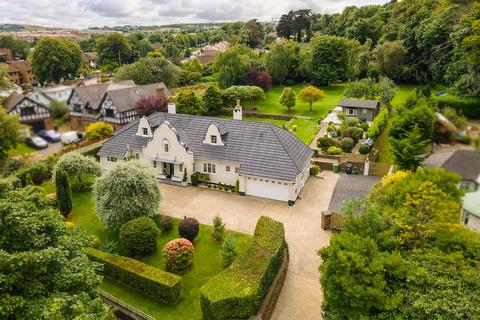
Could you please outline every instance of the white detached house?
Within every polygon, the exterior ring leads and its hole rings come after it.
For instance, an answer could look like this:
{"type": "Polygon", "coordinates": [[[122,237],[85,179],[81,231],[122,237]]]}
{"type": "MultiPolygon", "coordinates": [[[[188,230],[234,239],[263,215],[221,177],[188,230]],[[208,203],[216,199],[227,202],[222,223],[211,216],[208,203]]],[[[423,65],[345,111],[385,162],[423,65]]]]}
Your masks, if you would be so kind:
{"type": "Polygon", "coordinates": [[[241,195],[251,195],[283,201],[293,205],[309,176],[310,161],[313,151],[290,132],[269,123],[241,121],[241,106],[236,106],[233,119],[227,119],[179,114],[175,114],[174,105],[169,105],[169,113],[155,113],[137,120],[119,129],[113,137],[104,143],[99,153],[102,169],[106,170],[117,162],[130,157],[134,157],[146,163],[153,171],[158,180],[162,182],[181,182],[186,171],[189,183],[193,173],[198,172],[209,174],[211,183],[220,183],[234,186],[238,180],[241,195]]]}

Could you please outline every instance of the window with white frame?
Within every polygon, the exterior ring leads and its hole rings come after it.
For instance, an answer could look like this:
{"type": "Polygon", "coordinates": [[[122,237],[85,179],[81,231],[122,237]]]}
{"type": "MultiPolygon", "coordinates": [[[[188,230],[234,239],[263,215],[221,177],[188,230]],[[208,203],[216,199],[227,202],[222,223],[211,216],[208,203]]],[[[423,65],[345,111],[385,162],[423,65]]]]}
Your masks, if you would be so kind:
{"type": "Polygon", "coordinates": [[[211,135],[210,138],[212,144],[217,144],[217,136],[215,135],[211,135]]]}
{"type": "Polygon", "coordinates": [[[153,168],[157,168],[157,161],[153,161],[153,168]]]}
{"type": "Polygon", "coordinates": [[[366,114],[368,110],[367,109],[363,109],[363,113],[366,114]]]}
{"type": "Polygon", "coordinates": [[[148,134],[148,128],[142,128],[143,132],[143,135],[147,136],[148,134]]]}
{"type": "Polygon", "coordinates": [[[238,174],[240,170],[239,167],[235,167],[235,173],[237,173],[238,174]]]}
{"type": "Polygon", "coordinates": [[[226,171],[226,172],[230,172],[230,166],[228,165],[225,167],[226,171]]]}
{"type": "Polygon", "coordinates": [[[183,164],[179,164],[179,171],[182,172],[183,172],[183,164]]]}
{"type": "Polygon", "coordinates": [[[117,162],[117,158],[113,157],[107,157],[107,161],[110,162],[117,162]]]}
{"type": "Polygon", "coordinates": [[[204,173],[211,173],[215,174],[216,172],[216,165],[214,164],[208,163],[204,163],[204,173]]]}
{"type": "Polygon", "coordinates": [[[355,114],[355,110],[350,108],[351,109],[347,109],[347,114],[350,115],[354,115],[355,114]]]}

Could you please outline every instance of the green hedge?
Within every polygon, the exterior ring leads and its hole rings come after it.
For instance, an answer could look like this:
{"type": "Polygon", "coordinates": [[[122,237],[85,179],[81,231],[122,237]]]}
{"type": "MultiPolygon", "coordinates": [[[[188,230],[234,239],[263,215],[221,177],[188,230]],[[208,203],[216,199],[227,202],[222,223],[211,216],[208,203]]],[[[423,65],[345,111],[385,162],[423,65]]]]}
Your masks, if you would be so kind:
{"type": "Polygon", "coordinates": [[[454,96],[444,96],[442,97],[438,97],[435,99],[438,103],[438,108],[443,109],[446,107],[450,107],[454,108],[458,112],[471,119],[476,118],[480,118],[480,100],[462,98],[454,96]]]}
{"type": "Polygon", "coordinates": [[[252,246],[228,268],[200,288],[200,301],[204,320],[219,320],[237,318],[243,319],[256,314],[261,304],[263,298],[267,292],[281,264],[286,246],[283,224],[267,217],[262,216],[257,223],[252,246]]]}
{"type": "Polygon", "coordinates": [[[90,258],[90,259],[104,264],[103,274],[115,280],[130,286],[136,291],[160,301],[171,304],[179,302],[182,291],[182,279],[181,277],[147,265],[133,259],[97,250],[93,248],[85,248],[84,251],[90,258]]]}
{"type": "Polygon", "coordinates": [[[368,129],[366,135],[369,138],[375,139],[377,137],[381,134],[387,124],[388,120],[388,109],[386,108],[382,108],[379,113],[374,119],[371,125],[368,129]]]}

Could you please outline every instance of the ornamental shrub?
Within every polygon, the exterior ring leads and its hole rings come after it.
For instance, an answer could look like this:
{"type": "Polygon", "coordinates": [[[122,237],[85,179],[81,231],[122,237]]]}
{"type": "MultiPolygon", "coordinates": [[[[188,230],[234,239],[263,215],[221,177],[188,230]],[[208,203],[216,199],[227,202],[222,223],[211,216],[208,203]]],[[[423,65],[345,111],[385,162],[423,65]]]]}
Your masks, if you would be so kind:
{"type": "Polygon", "coordinates": [[[361,127],[364,132],[366,132],[369,128],[369,124],[367,122],[363,122],[359,125],[360,129],[361,127]]]}
{"type": "Polygon", "coordinates": [[[342,132],[342,136],[345,138],[346,137],[352,138],[356,144],[363,136],[363,132],[362,128],[358,127],[349,127],[342,132]]]}
{"type": "Polygon", "coordinates": [[[336,155],[341,154],[342,150],[341,148],[334,146],[332,146],[327,149],[327,153],[331,155],[336,155]]]}
{"type": "Polygon", "coordinates": [[[157,246],[157,241],[156,241],[159,231],[154,221],[148,217],[138,217],[127,222],[121,227],[119,235],[119,244],[127,256],[131,256],[133,257],[146,255],[156,250],[157,246]]]}
{"type": "Polygon", "coordinates": [[[370,147],[367,145],[362,145],[361,147],[360,145],[359,152],[361,155],[365,155],[369,153],[370,151],[370,147]]]}
{"type": "Polygon", "coordinates": [[[162,232],[168,232],[172,230],[173,229],[173,225],[172,218],[168,216],[164,216],[161,222],[160,223],[160,228],[162,232]]]}
{"type": "Polygon", "coordinates": [[[86,248],[82,250],[88,255],[90,259],[103,264],[103,274],[117,281],[130,286],[137,292],[148,296],[156,300],[170,304],[176,303],[180,300],[182,289],[182,278],[176,275],[150,266],[133,259],[97,250],[93,248],[86,248]]]}
{"type": "Polygon", "coordinates": [[[224,236],[225,229],[225,225],[221,217],[217,215],[213,218],[213,229],[212,236],[215,240],[219,241],[223,240],[224,236]]]}
{"type": "Polygon", "coordinates": [[[185,217],[183,221],[181,221],[178,227],[178,231],[181,237],[190,240],[192,243],[197,236],[199,232],[199,224],[197,220],[193,218],[189,218],[185,217]]]}
{"type": "Polygon", "coordinates": [[[368,129],[366,134],[367,138],[371,138],[374,139],[381,134],[381,133],[387,124],[388,120],[388,109],[386,108],[382,108],[379,113],[374,119],[371,125],[368,129]]]}
{"type": "Polygon", "coordinates": [[[317,165],[312,165],[310,169],[310,175],[315,176],[320,172],[320,167],[317,165]]]}
{"type": "Polygon", "coordinates": [[[345,153],[350,153],[354,147],[355,146],[355,142],[352,138],[346,137],[342,139],[341,142],[340,141],[342,151],[347,152],[345,153]]]}
{"type": "Polygon", "coordinates": [[[326,150],[330,147],[335,145],[335,140],[327,136],[325,136],[320,138],[319,138],[317,142],[318,147],[322,149],[322,150],[326,150]]]}
{"type": "Polygon", "coordinates": [[[167,243],[163,249],[162,254],[166,262],[166,269],[170,271],[175,272],[181,271],[185,269],[191,265],[193,261],[193,257],[194,249],[192,243],[188,239],[182,238],[171,240],[171,241],[167,243]]]}
{"type": "Polygon", "coordinates": [[[20,169],[25,165],[22,159],[14,157],[9,157],[5,162],[4,166],[3,167],[3,177],[7,177],[11,175],[20,169]]]}
{"type": "Polygon", "coordinates": [[[159,205],[160,195],[156,180],[150,169],[140,162],[133,160],[119,163],[100,177],[97,178],[93,189],[93,193],[96,204],[96,211],[102,222],[106,227],[118,230],[122,225],[128,221],[141,216],[148,216],[152,217],[155,215],[159,205]]]}
{"type": "Polygon", "coordinates": [[[69,179],[67,175],[64,170],[60,168],[56,173],[55,180],[57,200],[59,209],[61,213],[64,217],[67,217],[71,211],[72,207],[72,196],[70,184],[69,179]]]}
{"type": "Polygon", "coordinates": [[[349,117],[345,119],[345,120],[342,124],[343,126],[350,127],[357,127],[359,123],[359,120],[357,118],[353,117],[349,117]]]}
{"type": "Polygon", "coordinates": [[[221,251],[223,260],[223,267],[225,268],[230,266],[238,255],[238,250],[237,248],[233,237],[232,234],[228,234],[223,243],[221,251]]]}
{"type": "Polygon", "coordinates": [[[74,151],[65,154],[59,159],[54,168],[54,177],[56,172],[60,167],[65,171],[68,176],[73,191],[81,191],[86,189],[90,187],[93,181],[93,177],[99,176],[101,172],[99,163],[97,162],[95,158],[82,155],[78,152],[74,151]]]}
{"type": "Polygon", "coordinates": [[[39,185],[46,180],[48,180],[51,176],[47,166],[44,162],[37,162],[29,166],[19,169],[16,173],[16,175],[20,180],[23,186],[28,185],[28,180],[31,178],[32,183],[35,185],[39,185]]]}
{"type": "Polygon", "coordinates": [[[101,121],[97,122],[96,122],[88,124],[86,128],[85,133],[86,140],[90,141],[105,138],[113,134],[114,130],[112,125],[108,123],[101,121]]]}

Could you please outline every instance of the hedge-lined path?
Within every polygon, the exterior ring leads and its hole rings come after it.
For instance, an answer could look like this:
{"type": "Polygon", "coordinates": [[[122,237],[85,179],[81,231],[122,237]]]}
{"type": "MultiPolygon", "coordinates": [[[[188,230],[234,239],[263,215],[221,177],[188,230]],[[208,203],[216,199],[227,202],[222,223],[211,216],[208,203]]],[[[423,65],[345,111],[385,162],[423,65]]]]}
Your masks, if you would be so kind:
{"type": "Polygon", "coordinates": [[[321,212],[327,210],[338,176],[329,171],[320,173],[319,178],[310,178],[301,193],[300,198],[294,206],[290,207],[285,203],[250,196],[244,197],[202,188],[190,187],[185,188],[161,184],[162,199],[159,212],[176,217],[192,216],[196,218],[202,223],[211,225],[213,217],[217,214],[221,216],[226,224],[227,229],[252,234],[258,218],[262,215],[266,215],[284,223],[290,252],[290,260],[288,274],[274,313],[272,319],[277,320],[289,319],[316,320],[321,319],[322,290],[319,281],[319,271],[320,259],[317,254],[318,249],[329,244],[332,232],[321,230],[321,212]]]}

